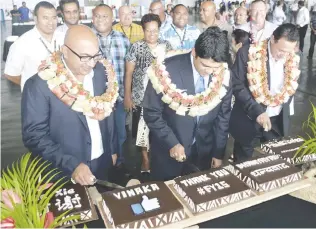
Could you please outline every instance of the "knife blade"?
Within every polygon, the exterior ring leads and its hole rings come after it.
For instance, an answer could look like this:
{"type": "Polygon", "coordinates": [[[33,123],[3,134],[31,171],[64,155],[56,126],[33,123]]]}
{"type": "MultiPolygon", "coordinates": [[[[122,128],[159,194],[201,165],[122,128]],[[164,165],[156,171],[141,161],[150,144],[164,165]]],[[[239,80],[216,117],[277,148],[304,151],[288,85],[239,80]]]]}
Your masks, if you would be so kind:
{"type": "Polygon", "coordinates": [[[98,184],[106,187],[120,189],[124,189],[125,187],[119,185],[108,181],[96,179],[94,181],[95,184],[98,184]]]}

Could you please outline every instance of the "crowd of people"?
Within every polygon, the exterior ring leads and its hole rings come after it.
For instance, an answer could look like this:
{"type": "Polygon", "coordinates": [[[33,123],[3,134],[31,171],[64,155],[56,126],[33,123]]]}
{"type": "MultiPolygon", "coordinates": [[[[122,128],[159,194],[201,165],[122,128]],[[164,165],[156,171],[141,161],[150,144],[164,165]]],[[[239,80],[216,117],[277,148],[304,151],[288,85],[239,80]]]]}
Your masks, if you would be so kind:
{"type": "Polygon", "coordinates": [[[289,117],[293,112],[293,99],[299,74],[297,57],[293,51],[298,47],[302,53],[307,26],[311,26],[311,46],[309,57],[313,55],[316,33],[316,21],[314,11],[311,20],[300,0],[295,24],[284,23],[281,3],[275,7],[276,15],[272,22],[267,21],[267,4],[260,0],[254,0],[247,9],[244,4],[231,4],[227,13],[223,7],[217,12],[214,2],[205,0],[200,7],[200,21],[193,25],[189,25],[189,10],[182,3],[166,9],[161,1],[155,1],[150,4],[149,12],[141,18],[140,25],[134,23],[132,10],[128,5],[119,8],[119,23],[113,25],[113,13],[111,7],[103,3],[93,8],[92,28],[79,24],[80,9],[78,0],[61,0],[59,6],[65,23],[57,28],[57,11],[50,2],[41,1],[34,8],[35,27],[21,36],[10,48],[4,72],[7,79],[21,86],[22,96],[22,134],[24,145],[34,154],[44,158],[82,185],[92,185],[95,177],[108,180],[108,171],[113,167],[124,168],[125,161],[123,145],[127,137],[126,128],[126,115],[132,113],[132,134],[142,154],[141,173],[150,174],[152,180],[168,180],[191,171],[221,167],[229,134],[234,138],[233,160],[240,161],[252,157],[255,145],[261,142],[288,135],[289,117]],[[158,61],[159,57],[169,54],[163,63],[158,61]],[[114,74],[118,84],[112,84],[114,74]],[[255,81],[264,84],[257,88],[255,81]],[[284,71],[291,64],[292,71],[284,71]],[[257,59],[251,59],[254,51],[257,59]],[[110,102],[114,107],[106,107],[110,102]]]}

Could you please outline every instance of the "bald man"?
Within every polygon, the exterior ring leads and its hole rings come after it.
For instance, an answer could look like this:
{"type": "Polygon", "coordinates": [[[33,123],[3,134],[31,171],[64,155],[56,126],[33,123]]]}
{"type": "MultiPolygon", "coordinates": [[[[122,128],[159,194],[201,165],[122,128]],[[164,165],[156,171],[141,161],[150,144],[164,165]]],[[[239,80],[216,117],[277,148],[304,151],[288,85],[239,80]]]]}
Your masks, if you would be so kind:
{"type": "MultiPolygon", "coordinates": [[[[92,185],[94,176],[98,179],[107,179],[108,171],[113,165],[116,159],[116,132],[114,121],[113,113],[106,118],[103,112],[93,116],[87,116],[80,112],[75,111],[72,107],[73,101],[76,97],[78,92],[72,90],[72,97],[68,96],[60,86],[49,87],[48,82],[44,78],[44,71],[33,76],[26,82],[22,96],[22,134],[24,145],[31,151],[34,156],[39,156],[48,161],[52,164],[51,168],[57,168],[62,171],[62,175],[73,178],[76,182],[82,185],[92,185]]],[[[64,44],[61,49],[61,53],[57,57],[65,73],[66,78],[71,79],[75,82],[83,85],[84,92],[93,96],[100,96],[106,91],[107,75],[105,68],[98,61],[102,59],[102,54],[100,51],[97,37],[89,27],[82,25],[74,25],[67,31],[64,44]]],[[[55,71],[48,63],[47,68],[55,71]]]]}
{"type": "Polygon", "coordinates": [[[120,22],[116,24],[113,26],[113,30],[115,30],[122,33],[129,39],[130,43],[134,43],[144,38],[144,35],[143,30],[141,26],[132,22],[133,20],[133,13],[131,7],[127,6],[121,6],[119,9],[119,16],[120,22]]]}
{"type": "Polygon", "coordinates": [[[161,21],[161,25],[160,30],[159,37],[162,38],[163,33],[170,28],[172,23],[172,19],[171,16],[166,13],[165,14],[164,4],[160,1],[154,1],[150,4],[149,13],[152,13],[158,15],[161,21]]]}
{"type": "Polygon", "coordinates": [[[234,14],[235,27],[238,26],[242,25],[247,23],[248,15],[247,9],[244,7],[240,7],[237,9],[236,10],[234,14]]]}
{"type": "Polygon", "coordinates": [[[216,26],[220,28],[221,30],[226,31],[227,31],[229,39],[230,40],[232,39],[230,39],[232,32],[232,26],[227,23],[228,22],[223,22],[219,20],[217,20],[215,16],[216,12],[216,6],[214,2],[212,1],[204,1],[206,2],[202,2],[200,8],[200,22],[197,23],[197,26],[201,32],[201,33],[205,31],[208,27],[216,26]]]}

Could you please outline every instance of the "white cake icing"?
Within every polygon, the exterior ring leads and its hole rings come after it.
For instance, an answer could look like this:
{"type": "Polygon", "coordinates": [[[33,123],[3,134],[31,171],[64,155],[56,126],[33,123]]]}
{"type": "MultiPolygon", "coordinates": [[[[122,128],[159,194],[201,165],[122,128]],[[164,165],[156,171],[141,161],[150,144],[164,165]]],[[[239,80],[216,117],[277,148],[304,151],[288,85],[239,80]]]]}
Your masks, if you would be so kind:
{"type": "Polygon", "coordinates": [[[258,169],[251,172],[250,174],[256,177],[262,176],[266,174],[267,173],[272,173],[276,171],[278,171],[289,168],[289,166],[284,163],[280,163],[280,164],[275,165],[264,168],[258,169]]]}
{"type": "Polygon", "coordinates": [[[280,158],[279,155],[271,155],[269,156],[260,158],[252,160],[246,161],[235,165],[240,169],[242,169],[252,167],[257,165],[264,164],[268,162],[274,161],[280,158]]]}
{"type": "Polygon", "coordinates": [[[278,147],[291,144],[305,141],[301,138],[289,138],[291,139],[277,141],[273,141],[266,143],[264,143],[265,146],[270,147],[278,147]]]}

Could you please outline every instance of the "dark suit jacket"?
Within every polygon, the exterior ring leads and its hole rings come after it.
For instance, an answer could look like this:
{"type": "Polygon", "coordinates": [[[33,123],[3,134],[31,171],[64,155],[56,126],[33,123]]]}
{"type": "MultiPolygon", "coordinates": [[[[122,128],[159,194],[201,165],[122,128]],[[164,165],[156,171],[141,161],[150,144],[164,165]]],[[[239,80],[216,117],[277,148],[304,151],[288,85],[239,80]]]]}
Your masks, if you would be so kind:
{"type": "MultiPolygon", "coordinates": [[[[164,104],[161,100],[162,94],[158,95],[149,81],[145,94],[143,102],[144,112],[144,118],[150,130],[151,137],[151,168],[152,174],[155,179],[165,180],[170,179],[180,175],[183,164],[170,157],[169,150],[179,143],[185,148],[186,156],[189,157],[191,153],[191,147],[195,136],[196,140],[196,146],[200,158],[204,158],[209,161],[209,166],[211,161],[211,157],[223,159],[228,136],[228,129],[231,107],[232,88],[229,86],[226,96],[223,98],[221,103],[206,115],[200,117],[198,124],[195,124],[195,118],[188,116],[181,116],[176,114],[168,105],[164,104]]],[[[186,89],[188,94],[195,94],[195,90],[193,72],[190,57],[191,53],[172,57],[166,60],[165,64],[173,83],[175,83],[179,89],[186,89]]]]}
{"type": "MultiPolygon", "coordinates": [[[[238,51],[235,62],[232,68],[233,92],[235,98],[235,102],[234,106],[232,110],[230,122],[230,132],[235,140],[243,144],[249,144],[254,138],[261,127],[256,121],[256,118],[261,114],[265,112],[267,107],[265,105],[257,103],[250,92],[248,83],[247,78],[247,72],[248,52],[250,45],[246,44],[238,51]]],[[[291,97],[287,103],[283,104],[282,111],[282,124],[283,128],[279,134],[286,136],[289,131],[289,105],[292,99],[291,97]]],[[[267,60],[268,82],[270,86],[270,72],[269,61],[267,60]]]]}
{"type": "MultiPolygon", "coordinates": [[[[53,94],[48,87],[47,82],[43,80],[36,74],[27,81],[24,87],[22,98],[22,133],[24,145],[36,156],[38,155],[52,163],[52,167],[59,168],[63,171],[65,175],[70,177],[76,167],[81,163],[87,164],[91,159],[91,139],[86,119],[84,115],[71,109],[68,105],[66,105],[53,94]]],[[[99,122],[102,137],[104,152],[103,158],[107,158],[103,163],[105,170],[112,165],[112,161],[111,154],[116,153],[116,132],[114,126],[114,118],[112,113],[109,117],[99,122]]],[[[106,83],[105,70],[102,64],[98,63],[94,70],[93,82],[95,95],[100,95],[104,93],[106,88],[106,83]]]]}

